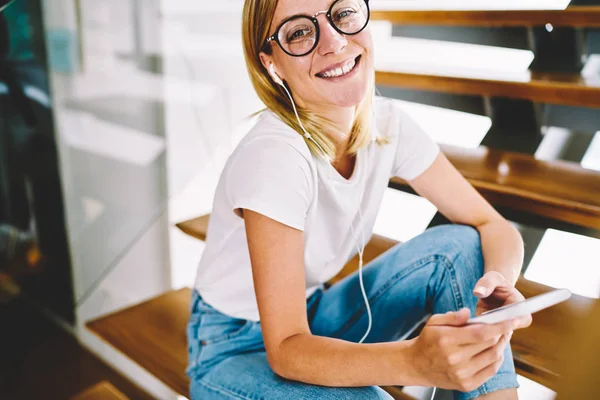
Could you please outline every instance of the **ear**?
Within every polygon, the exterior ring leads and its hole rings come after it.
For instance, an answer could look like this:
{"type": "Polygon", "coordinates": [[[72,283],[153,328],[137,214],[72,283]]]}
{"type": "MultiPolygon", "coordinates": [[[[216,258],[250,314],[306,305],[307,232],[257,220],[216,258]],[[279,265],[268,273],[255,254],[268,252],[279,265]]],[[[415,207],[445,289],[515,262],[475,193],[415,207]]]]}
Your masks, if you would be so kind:
{"type": "MultiPolygon", "coordinates": [[[[270,75],[269,69],[272,64],[276,64],[273,56],[267,54],[263,52],[262,51],[259,55],[262,64],[269,74],[270,75]]],[[[285,80],[277,69],[275,69],[275,73],[281,78],[279,79],[285,80]]]]}
{"type": "Polygon", "coordinates": [[[259,55],[261,62],[264,68],[268,71],[269,71],[269,68],[270,64],[274,63],[273,57],[263,52],[260,52],[259,55]]]}

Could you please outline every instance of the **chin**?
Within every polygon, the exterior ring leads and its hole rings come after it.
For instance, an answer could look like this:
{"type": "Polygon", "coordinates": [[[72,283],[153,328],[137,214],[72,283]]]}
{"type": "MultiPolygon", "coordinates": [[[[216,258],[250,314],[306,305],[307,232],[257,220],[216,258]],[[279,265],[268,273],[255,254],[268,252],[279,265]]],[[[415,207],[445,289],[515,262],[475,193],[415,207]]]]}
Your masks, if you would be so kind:
{"type": "Polygon", "coordinates": [[[339,107],[351,107],[359,105],[365,97],[367,90],[366,84],[365,86],[357,88],[349,88],[346,90],[341,90],[336,93],[329,93],[327,96],[331,104],[334,104],[339,107]]]}

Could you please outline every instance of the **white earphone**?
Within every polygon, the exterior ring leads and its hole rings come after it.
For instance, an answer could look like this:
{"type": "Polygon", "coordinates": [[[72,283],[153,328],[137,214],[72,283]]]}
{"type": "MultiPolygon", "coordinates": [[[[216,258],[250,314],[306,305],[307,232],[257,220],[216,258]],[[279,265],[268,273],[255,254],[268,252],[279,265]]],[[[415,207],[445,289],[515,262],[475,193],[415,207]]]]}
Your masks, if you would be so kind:
{"type": "MultiPolygon", "coordinates": [[[[367,337],[370,332],[372,325],[372,316],[370,307],[364,286],[363,277],[363,256],[366,243],[364,243],[364,236],[361,242],[362,248],[358,245],[358,238],[355,234],[353,225],[351,224],[352,235],[355,236],[355,242],[359,257],[359,276],[362,295],[367,309],[368,319],[368,326],[366,331],[359,343],[362,343],[367,337]]],[[[312,137],[307,131],[303,125],[299,117],[293,98],[291,94],[281,79],[275,71],[273,62],[271,63],[269,69],[270,76],[272,77],[273,81],[283,87],[289,97],[298,122],[304,134],[305,138],[312,141],[321,151],[325,155],[326,153],[318,143],[312,137]]],[[[358,211],[361,224],[363,220],[360,205],[358,211]]],[[[329,162],[329,168],[333,168],[329,162]]]]}
{"type": "Polygon", "coordinates": [[[274,64],[270,64],[270,66],[269,71],[271,76],[275,83],[280,84],[278,85],[284,86],[284,84],[280,77],[277,74],[274,69],[274,64]]]}

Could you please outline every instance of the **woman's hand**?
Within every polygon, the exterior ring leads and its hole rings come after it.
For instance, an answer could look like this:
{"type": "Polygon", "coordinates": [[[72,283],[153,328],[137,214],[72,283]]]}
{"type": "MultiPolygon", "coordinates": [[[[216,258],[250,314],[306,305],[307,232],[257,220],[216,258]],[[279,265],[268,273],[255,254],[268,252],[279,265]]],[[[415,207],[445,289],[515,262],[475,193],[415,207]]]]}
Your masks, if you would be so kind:
{"type": "Polygon", "coordinates": [[[418,376],[417,381],[420,386],[432,386],[466,392],[476,389],[497,373],[504,360],[504,350],[510,339],[518,320],[512,320],[490,325],[482,324],[464,325],[470,316],[470,309],[464,308],[459,311],[434,315],[430,318],[419,336],[412,340],[410,352],[412,363],[418,376]]]}
{"type": "MultiPolygon", "coordinates": [[[[479,299],[476,307],[476,311],[475,315],[507,305],[519,302],[526,299],[503,275],[496,271],[491,271],[486,273],[477,283],[473,292],[479,299]]],[[[532,322],[532,316],[529,314],[518,319],[519,322],[515,329],[521,329],[530,326],[532,322]]]]}

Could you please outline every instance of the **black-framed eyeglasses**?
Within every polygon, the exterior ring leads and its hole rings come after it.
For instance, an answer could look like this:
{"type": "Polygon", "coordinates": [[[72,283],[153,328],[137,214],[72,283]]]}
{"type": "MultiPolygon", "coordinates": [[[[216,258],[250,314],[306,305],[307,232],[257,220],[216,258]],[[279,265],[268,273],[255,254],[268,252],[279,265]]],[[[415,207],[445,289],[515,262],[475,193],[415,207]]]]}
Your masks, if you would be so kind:
{"type": "Polygon", "coordinates": [[[276,42],[284,52],[293,57],[301,57],[309,54],[315,49],[319,41],[320,32],[318,21],[316,17],[321,14],[325,14],[330,24],[338,33],[346,35],[356,35],[366,28],[370,18],[370,10],[368,4],[368,0],[335,0],[327,11],[320,11],[312,16],[302,15],[295,15],[283,21],[272,36],[266,39],[263,49],[267,47],[272,41],[276,42]]]}

